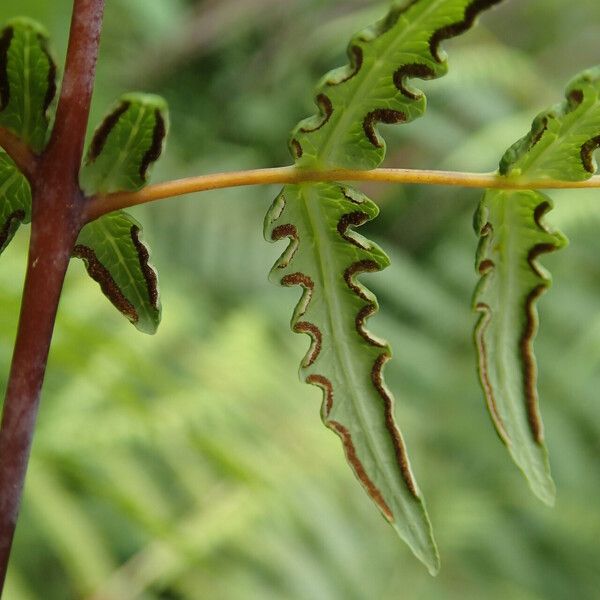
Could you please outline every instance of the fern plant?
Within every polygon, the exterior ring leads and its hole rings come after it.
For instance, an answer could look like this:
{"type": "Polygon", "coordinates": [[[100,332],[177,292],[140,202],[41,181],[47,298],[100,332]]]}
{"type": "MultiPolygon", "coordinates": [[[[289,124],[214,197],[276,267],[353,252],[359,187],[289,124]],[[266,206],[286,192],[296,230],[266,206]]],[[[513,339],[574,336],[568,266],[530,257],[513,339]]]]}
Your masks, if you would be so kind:
{"type": "Polygon", "coordinates": [[[292,317],[292,330],[310,336],[310,347],[301,364],[301,379],[323,390],[322,420],[339,436],[350,467],[372,501],[432,574],[439,570],[439,558],[421,492],[413,474],[394,410],[394,399],[384,380],[384,366],[392,356],[388,343],[368,331],[368,320],[378,309],[377,299],[360,280],[362,274],[383,270],[390,262],[383,250],[354,230],[377,216],[377,206],[347,182],[364,180],[455,185],[487,188],[474,220],[480,239],[475,266],[481,277],[472,302],[479,315],[474,334],[481,384],[494,427],[536,495],[549,504],[554,497],[538,404],[533,344],[538,324],[536,302],[551,282],[538,257],[565,246],[565,236],[549,228],[542,219],[553,203],[540,188],[597,187],[593,153],[600,143],[600,70],[586,70],[567,86],[566,100],[536,117],[530,132],[505,153],[497,173],[483,174],[378,169],[387,149],[378,125],[406,123],[424,114],[426,101],[413,79],[435,79],[447,73],[447,61],[441,43],[470,29],[483,11],[499,4],[501,0],[414,0],[395,3],[384,19],[353,37],[348,48],[349,64],[325,75],[315,92],[318,113],[300,122],[291,134],[290,148],[295,164],[290,167],[211,175],[147,186],[149,168],[160,158],[168,128],[167,108],[163,99],[147,94],[124,94],[97,127],[84,158],[84,147],[104,5],[103,0],[74,0],[70,40],[60,93],[54,112],[57,70],[49,52],[47,35],[41,26],[23,17],[9,22],[0,35],[0,174],[0,252],[8,245],[20,224],[31,222],[31,240],[21,314],[0,432],[0,580],[4,580],[16,521],[51,337],[65,273],[72,256],[78,258],[114,306],[143,333],[155,333],[161,314],[157,275],[141,235],[141,226],[124,208],[189,192],[251,184],[285,183],[265,220],[265,237],[273,243],[288,238],[290,243],[271,271],[271,280],[284,286],[299,286],[303,292],[292,317]]]}

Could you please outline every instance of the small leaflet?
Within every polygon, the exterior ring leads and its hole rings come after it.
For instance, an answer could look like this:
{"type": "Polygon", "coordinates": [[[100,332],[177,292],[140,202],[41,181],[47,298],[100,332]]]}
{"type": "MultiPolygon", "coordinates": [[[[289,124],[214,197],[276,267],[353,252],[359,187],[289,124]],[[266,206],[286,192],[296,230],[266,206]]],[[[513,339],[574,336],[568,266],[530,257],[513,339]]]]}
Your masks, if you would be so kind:
{"type": "Polygon", "coordinates": [[[80,182],[83,190],[88,194],[105,194],[116,192],[140,190],[148,181],[149,169],[158,159],[162,153],[168,128],[168,118],[166,102],[158,96],[134,93],[124,95],[96,130],[87,153],[86,160],[80,175],[80,182]]]}
{"type": "Polygon", "coordinates": [[[29,19],[20,18],[9,21],[0,33],[0,127],[5,127],[22,139],[36,153],[40,153],[46,144],[49,122],[49,110],[56,93],[56,67],[48,49],[48,35],[42,26],[29,19]]]}
{"type": "Polygon", "coordinates": [[[0,151],[0,254],[8,246],[21,223],[29,223],[31,219],[31,193],[28,181],[24,177],[10,158],[4,153],[0,151]]]}
{"type": "Polygon", "coordinates": [[[140,237],[142,232],[141,225],[132,217],[121,210],[104,216],[88,224],[82,229],[72,256],[82,259],[89,275],[99,284],[102,291],[116,308],[139,330],[148,334],[154,334],[160,322],[161,308],[156,270],[150,263],[149,250],[140,237]]]}

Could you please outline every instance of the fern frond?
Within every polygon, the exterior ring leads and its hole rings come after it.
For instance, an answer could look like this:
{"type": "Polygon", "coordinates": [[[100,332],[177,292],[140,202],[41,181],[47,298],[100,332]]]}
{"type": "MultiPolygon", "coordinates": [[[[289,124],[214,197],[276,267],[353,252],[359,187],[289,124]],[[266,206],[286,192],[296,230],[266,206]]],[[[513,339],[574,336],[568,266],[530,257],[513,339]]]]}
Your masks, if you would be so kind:
{"type": "MultiPolygon", "coordinates": [[[[404,443],[394,417],[394,401],[383,380],[383,367],[392,355],[387,342],[375,338],[366,329],[366,320],[378,310],[375,296],[356,280],[361,273],[381,271],[390,261],[381,249],[352,230],[378,215],[377,207],[363,195],[342,184],[310,183],[286,186],[267,215],[265,233],[269,242],[288,237],[291,243],[271,272],[272,279],[284,286],[298,285],[304,290],[292,320],[293,331],[311,336],[311,346],[301,365],[302,379],[324,390],[322,416],[326,425],[340,435],[349,464],[373,501],[404,540],[434,574],[439,568],[438,554],[420,492],[412,474],[404,443]]],[[[354,37],[349,47],[350,64],[327,74],[318,88],[316,101],[321,113],[302,121],[292,132],[290,147],[298,167],[372,169],[382,162],[386,145],[377,130],[378,123],[404,123],[423,115],[426,97],[407,83],[410,78],[433,79],[446,73],[447,63],[439,44],[469,29],[480,12],[501,0],[413,0],[394,7],[385,19],[354,37]]]]}
{"type": "MultiPolygon", "coordinates": [[[[481,313],[475,329],[475,340],[479,356],[479,376],[493,422],[500,437],[507,447],[514,461],[526,476],[534,493],[546,503],[552,504],[556,489],[551,478],[538,403],[536,360],[533,351],[533,343],[538,328],[537,301],[551,284],[550,274],[537,263],[540,255],[562,248],[568,243],[563,235],[547,228],[541,219],[554,206],[548,196],[536,191],[496,191],[489,190],[481,201],[475,220],[475,227],[480,239],[475,266],[482,277],[476,289],[473,302],[475,310],[481,313]]],[[[564,102],[537,116],[529,133],[506,152],[500,164],[501,174],[511,177],[542,179],[546,177],[574,181],[588,179],[597,170],[591,153],[600,143],[600,69],[593,69],[578,76],[568,85],[564,102]]]]}
{"type": "Polygon", "coordinates": [[[443,41],[462,34],[473,25],[478,15],[484,10],[498,4],[502,0],[411,0],[394,7],[384,19],[353,37],[348,48],[349,64],[326,74],[317,88],[315,101],[319,109],[319,113],[300,122],[292,133],[290,147],[299,167],[373,169],[384,160],[386,148],[385,142],[377,130],[378,123],[392,124],[409,122],[423,115],[427,104],[424,94],[409,83],[412,78],[433,79],[443,76],[448,70],[446,55],[440,47],[443,41]]]}
{"type": "Polygon", "coordinates": [[[410,544],[421,559],[431,565],[436,553],[425,511],[420,500],[420,493],[411,471],[403,440],[395,422],[393,398],[384,385],[382,369],[392,355],[388,344],[370,334],[366,328],[366,320],[378,310],[377,299],[356,279],[362,273],[379,271],[389,264],[387,257],[379,247],[352,230],[378,215],[377,206],[361,194],[342,185],[322,183],[286,187],[267,216],[265,236],[275,242],[287,236],[292,242],[272,270],[271,279],[285,286],[301,286],[304,292],[292,318],[292,330],[311,336],[311,347],[301,363],[301,379],[322,388],[324,397],[321,413],[324,423],[341,437],[347,459],[364,488],[386,518],[410,544]]]}

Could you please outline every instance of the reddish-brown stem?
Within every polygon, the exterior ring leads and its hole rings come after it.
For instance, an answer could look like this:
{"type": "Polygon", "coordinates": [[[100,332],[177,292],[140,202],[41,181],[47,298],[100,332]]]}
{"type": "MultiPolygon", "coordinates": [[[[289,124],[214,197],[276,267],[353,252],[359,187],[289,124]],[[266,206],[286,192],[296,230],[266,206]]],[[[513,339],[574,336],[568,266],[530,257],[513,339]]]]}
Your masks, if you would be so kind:
{"type": "Polygon", "coordinates": [[[52,163],[60,157],[62,169],[77,180],[84,144],[95,77],[95,70],[104,9],[104,0],[74,0],[73,14],[63,80],[57,110],[56,119],[51,138],[45,153],[45,159],[52,163]]]}
{"type": "Polygon", "coordinates": [[[17,335],[0,428],[0,595],[3,586],[18,514],[52,334],[65,274],[76,239],[83,223],[84,197],[78,186],[78,176],[90,107],[104,6],[104,0],[74,0],[72,21],[63,82],[54,129],[48,147],[35,162],[29,176],[32,192],[32,224],[27,271],[17,335]]]}

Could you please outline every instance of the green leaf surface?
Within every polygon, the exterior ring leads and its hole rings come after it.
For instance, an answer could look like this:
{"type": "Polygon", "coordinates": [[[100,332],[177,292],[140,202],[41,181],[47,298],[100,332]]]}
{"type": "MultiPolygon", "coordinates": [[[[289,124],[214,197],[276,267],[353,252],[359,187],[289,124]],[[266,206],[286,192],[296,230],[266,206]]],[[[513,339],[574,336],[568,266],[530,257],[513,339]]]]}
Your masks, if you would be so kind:
{"type": "MultiPolygon", "coordinates": [[[[421,495],[411,472],[402,437],[394,419],[393,400],[383,381],[382,367],[391,355],[388,344],[366,333],[365,320],[378,309],[375,296],[355,280],[357,275],[367,271],[378,271],[389,263],[381,249],[350,230],[378,214],[373,204],[359,193],[339,184],[287,185],[266,218],[266,238],[272,241],[289,236],[291,244],[273,270],[272,278],[283,285],[300,285],[305,291],[292,319],[293,331],[309,334],[313,342],[301,368],[303,379],[324,389],[323,416],[325,423],[341,437],[347,459],[364,488],[394,528],[433,574],[439,569],[439,558],[421,495]]],[[[350,64],[326,74],[318,87],[316,101],[321,113],[302,121],[292,132],[290,148],[298,167],[370,169],[380,164],[385,154],[385,143],[376,129],[379,123],[393,124],[411,121],[424,113],[426,97],[408,83],[411,78],[432,79],[442,76],[448,68],[440,43],[469,29],[480,12],[501,0],[414,0],[395,4],[385,19],[351,39],[348,51],[350,64]]]]}
{"type": "Polygon", "coordinates": [[[0,34],[0,126],[12,131],[31,147],[34,152],[39,153],[44,148],[49,122],[48,111],[56,92],[56,67],[48,51],[48,35],[40,25],[28,19],[20,18],[9,21],[0,34]]]}
{"type": "Polygon", "coordinates": [[[553,504],[555,489],[550,475],[536,388],[537,370],[533,347],[533,341],[538,329],[537,300],[551,284],[550,275],[536,261],[540,255],[564,247],[568,241],[560,233],[549,231],[540,219],[553,206],[550,198],[540,192],[527,190],[519,191],[489,190],[484,196],[476,216],[476,228],[481,236],[477,257],[477,268],[482,277],[475,292],[474,307],[481,314],[475,329],[475,340],[479,355],[479,372],[489,411],[497,431],[516,463],[525,474],[535,494],[546,503],[553,504]]]}
{"type": "Polygon", "coordinates": [[[31,219],[31,193],[28,181],[24,177],[10,158],[4,153],[0,152],[0,254],[7,247],[21,223],[29,223],[31,219]]]}
{"type": "Polygon", "coordinates": [[[433,573],[438,569],[438,558],[429,523],[418,488],[411,471],[403,440],[394,418],[394,401],[383,380],[383,367],[392,354],[385,341],[376,338],[366,330],[366,320],[378,310],[377,299],[356,279],[363,273],[379,271],[389,265],[389,260],[378,246],[356,233],[351,229],[374,218],[379,212],[375,204],[358,192],[338,184],[319,183],[287,186],[271,208],[265,223],[265,237],[273,242],[288,237],[291,244],[271,271],[271,280],[285,286],[301,286],[303,293],[292,320],[292,330],[310,335],[311,346],[301,365],[301,379],[323,389],[324,397],[321,413],[324,423],[340,436],[349,463],[360,482],[386,518],[433,573]]]}
{"type": "Polygon", "coordinates": [[[412,0],[396,4],[386,18],[353,37],[348,48],[349,65],[334,70],[325,75],[316,91],[316,102],[320,113],[300,122],[292,133],[290,147],[299,167],[373,169],[383,161],[386,149],[385,142],[377,130],[378,123],[391,124],[408,122],[423,115],[426,107],[426,99],[423,93],[409,84],[410,78],[433,79],[443,76],[447,71],[446,57],[439,45],[445,40],[461,34],[472,26],[478,14],[502,0],[412,0]]]}
{"type": "Polygon", "coordinates": [[[86,225],[82,230],[77,241],[73,254],[84,261],[88,273],[100,286],[102,291],[119,311],[125,316],[142,332],[152,334],[156,332],[161,316],[161,310],[156,270],[149,264],[149,252],[141,237],[141,225],[127,213],[120,211],[104,216],[86,225]]]}
{"type": "Polygon", "coordinates": [[[523,138],[514,144],[505,154],[500,163],[500,173],[509,177],[520,177],[533,180],[550,178],[571,181],[580,181],[588,179],[595,173],[597,167],[592,153],[600,146],[600,66],[585,71],[574,78],[566,88],[566,97],[563,102],[540,114],[534,120],[531,131],[523,138]]]}
{"type": "MultiPolygon", "coordinates": [[[[565,247],[567,240],[561,233],[549,230],[542,222],[543,215],[553,207],[549,196],[533,191],[498,191],[488,190],[481,202],[475,218],[475,228],[480,238],[476,266],[481,278],[474,295],[474,309],[481,313],[475,329],[475,340],[479,357],[479,375],[492,419],[500,437],[507,447],[514,461],[526,476],[535,494],[547,504],[553,503],[555,493],[554,484],[551,478],[538,403],[536,360],[533,351],[533,342],[538,328],[537,301],[550,285],[550,275],[538,263],[539,255],[565,247]]],[[[597,170],[592,155],[600,142],[600,69],[591,69],[576,77],[567,87],[565,101],[537,116],[529,133],[506,152],[500,164],[500,174],[524,180],[551,178],[576,181],[588,179],[597,170]]]]}
{"type": "Polygon", "coordinates": [[[124,95],[95,131],[80,178],[81,186],[87,194],[102,194],[125,191],[137,191],[147,183],[149,167],[161,156],[168,126],[167,104],[163,99],[155,95],[133,93],[124,95]]]}

